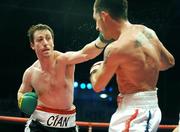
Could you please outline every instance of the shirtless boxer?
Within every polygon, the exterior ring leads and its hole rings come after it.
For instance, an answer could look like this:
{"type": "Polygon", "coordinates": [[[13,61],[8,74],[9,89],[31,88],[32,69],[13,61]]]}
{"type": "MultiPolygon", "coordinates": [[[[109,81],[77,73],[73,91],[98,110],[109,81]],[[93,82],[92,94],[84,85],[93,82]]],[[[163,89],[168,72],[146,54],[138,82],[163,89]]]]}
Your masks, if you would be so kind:
{"type": "Polygon", "coordinates": [[[114,75],[116,75],[116,78],[118,86],[119,94],[117,98],[118,106],[116,112],[112,115],[110,123],[109,132],[127,132],[131,131],[136,132],[156,132],[158,128],[159,124],[161,120],[161,112],[159,106],[158,107],[157,89],[156,85],[158,80],[159,72],[166,70],[171,67],[175,64],[174,58],[164,46],[158,38],[155,32],[151,29],[143,25],[133,24],[128,21],[128,4],[127,0],[95,0],[93,12],[93,16],[96,22],[96,29],[102,33],[105,39],[114,39],[116,40],[107,46],[104,52],[104,60],[100,62],[95,63],[92,67],[90,71],[90,78],[93,88],[95,92],[99,92],[103,90],[114,75]]]}
{"type": "Polygon", "coordinates": [[[28,34],[31,48],[34,50],[37,57],[37,61],[28,68],[25,71],[23,76],[22,83],[18,91],[18,100],[19,108],[24,112],[32,115],[26,125],[25,131],[28,132],[52,132],[50,131],[57,132],[61,131],[70,132],[75,132],[75,120],[76,110],[73,104],[73,96],[74,88],[73,90],[74,76],[75,64],[81,63],[89,60],[94,58],[101,53],[106,44],[100,40],[102,36],[99,37],[94,41],[84,46],[81,50],[77,51],[73,51],[64,53],[54,50],[54,34],[52,29],[47,25],[42,24],[38,24],[30,27],[28,34]],[[35,106],[37,102],[37,107],[35,106]],[[34,111],[35,107],[37,109],[34,111]]]}

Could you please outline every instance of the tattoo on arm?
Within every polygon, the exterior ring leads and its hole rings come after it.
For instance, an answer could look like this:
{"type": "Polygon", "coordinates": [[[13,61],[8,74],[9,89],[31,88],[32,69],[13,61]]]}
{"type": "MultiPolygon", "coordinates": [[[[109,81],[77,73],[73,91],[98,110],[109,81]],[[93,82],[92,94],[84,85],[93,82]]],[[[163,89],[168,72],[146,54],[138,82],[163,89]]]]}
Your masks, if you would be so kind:
{"type": "Polygon", "coordinates": [[[142,45],[141,40],[140,39],[136,39],[135,42],[135,48],[141,47],[142,45]]]}
{"type": "Polygon", "coordinates": [[[150,42],[154,37],[153,31],[152,31],[149,29],[144,29],[142,32],[142,33],[137,34],[137,37],[135,41],[135,48],[142,47],[143,44],[150,44],[150,42]]]}

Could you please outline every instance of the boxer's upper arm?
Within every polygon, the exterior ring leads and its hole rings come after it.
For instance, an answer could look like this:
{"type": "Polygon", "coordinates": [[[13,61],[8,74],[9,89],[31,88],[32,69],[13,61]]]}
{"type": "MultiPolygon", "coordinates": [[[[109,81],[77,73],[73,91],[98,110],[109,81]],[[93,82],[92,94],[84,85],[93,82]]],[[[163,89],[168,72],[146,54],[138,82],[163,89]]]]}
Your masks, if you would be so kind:
{"type": "Polygon", "coordinates": [[[77,64],[88,60],[87,54],[83,53],[80,49],[80,51],[70,51],[65,53],[65,60],[67,64],[77,64]]]}
{"type": "Polygon", "coordinates": [[[165,70],[171,67],[175,64],[175,62],[174,58],[171,54],[164,46],[159,39],[154,31],[150,29],[146,28],[147,33],[145,34],[148,36],[152,39],[153,39],[153,42],[154,40],[156,44],[158,49],[159,49],[160,53],[160,70],[165,70]]]}
{"type": "Polygon", "coordinates": [[[174,66],[175,62],[175,60],[173,56],[163,45],[159,40],[158,43],[158,44],[160,52],[160,70],[165,70],[173,66],[174,66]]]}
{"type": "Polygon", "coordinates": [[[109,46],[105,49],[104,56],[104,61],[100,68],[98,70],[96,74],[96,82],[94,84],[93,89],[97,92],[99,92],[103,90],[109,82],[115,73],[117,68],[118,68],[119,64],[118,57],[119,59],[119,55],[115,47],[111,46],[109,46]]]}
{"type": "Polygon", "coordinates": [[[30,68],[28,68],[24,73],[23,75],[22,82],[18,91],[18,97],[17,95],[18,98],[23,94],[26,92],[32,91],[33,89],[31,85],[31,73],[32,75],[30,68]]]}

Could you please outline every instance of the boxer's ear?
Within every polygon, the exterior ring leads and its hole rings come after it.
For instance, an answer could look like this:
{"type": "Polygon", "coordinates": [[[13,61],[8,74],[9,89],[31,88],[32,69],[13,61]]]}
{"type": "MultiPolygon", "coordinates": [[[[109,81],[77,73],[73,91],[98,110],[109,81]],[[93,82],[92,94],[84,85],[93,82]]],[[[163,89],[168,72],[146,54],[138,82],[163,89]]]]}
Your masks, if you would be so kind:
{"type": "Polygon", "coordinates": [[[105,20],[106,22],[109,17],[109,14],[107,12],[103,11],[101,11],[100,15],[102,20],[105,22],[105,20]]]}
{"type": "Polygon", "coordinates": [[[34,51],[34,43],[33,44],[31,41],[30,46],[34,51]]]}

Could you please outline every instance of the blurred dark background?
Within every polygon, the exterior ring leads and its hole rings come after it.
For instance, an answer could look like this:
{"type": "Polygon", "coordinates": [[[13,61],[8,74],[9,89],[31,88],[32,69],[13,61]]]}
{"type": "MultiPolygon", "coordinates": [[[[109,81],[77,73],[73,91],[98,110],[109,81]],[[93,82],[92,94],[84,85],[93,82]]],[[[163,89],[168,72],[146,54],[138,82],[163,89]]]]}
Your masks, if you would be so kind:
{"type": "MultiPolygon", "coordinates": [[[[0,97],[0,115],[10,116],[25,117],[27,116],[20,112],[17,106],[16,95],[21,82],[24,70],[32,64],[37,59],[34,53],[30,48],[27,35],[27,31],[30,26],[34,24],[43,23],[49,25],[54,30],[55,36],[55,49],[56,49],[62,52],[82,49],[85,44],[90,42],[98,37],[98,33],[95,29],[95,23],[92,17],[94,0],[17,0],[0,0],[0,42],[1,50],[0,54],[1,58],[0,71],[1,88],[0,97]]],[[[160,73],[159,81],[157,87],[159,88],[158,93],[160,107],[162,111],[162,119],[161,124],[178,124],[179,119],[180,103],[179,91],[180,87],[180,80],[177,74],[180,72],[179,63],[179,52],[180,44],[179,46],[180,24],[180,0],[129,0],[129,19],[131,23],[135,23],[144,24],[155,31],[165,46],[174,56],[176,60],[176,66],[166,71],[160,73]]],[[[109,122],[110,118],[116,107],[116,97],[117,93],[116,84],[114,78],[112,80],[104,91],[98,94],[86,86],[89,82],[89,70],[92,64],[102,59],[102,54],[98,57],[91,61],[76,65],[75,81],[79,84],[75,89],[74,98],[75,99],[74,103],[77,107],[77,120],[80,121],[105,122],[109,122]],[[101,94],[106,94],[108,98],[100,98],[101,94]],[[81,83],[84,83],[85,87],[84,88],[80,88],[81,83]]],[[[22,131],[24,126],[21,124],[12,124],[0,122],[0,132],[11,132],[22,131]]],[[[96,131],[101,131],[97,129],[96,131]]]]}

